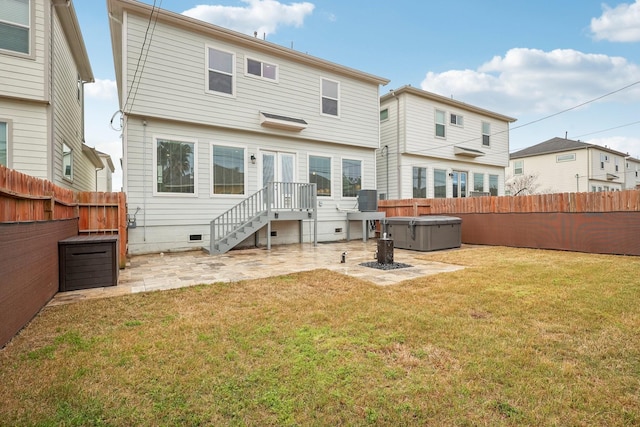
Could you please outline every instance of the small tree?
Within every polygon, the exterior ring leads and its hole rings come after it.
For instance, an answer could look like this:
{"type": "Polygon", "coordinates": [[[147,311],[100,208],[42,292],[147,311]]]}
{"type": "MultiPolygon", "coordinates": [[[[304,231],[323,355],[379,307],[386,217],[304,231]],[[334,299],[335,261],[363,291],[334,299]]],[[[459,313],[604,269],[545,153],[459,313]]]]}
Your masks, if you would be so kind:
{"type": "Polygon", "coordinates": [[[521,196],[534,194],[553,193],[554,191],[550,189],[539,190],[540,185],[538,181],[539,177],[538,173],[534,173],[530,174],[513,176],[506,179],[505,184],[505,193],[512,196],[521,196]]]}

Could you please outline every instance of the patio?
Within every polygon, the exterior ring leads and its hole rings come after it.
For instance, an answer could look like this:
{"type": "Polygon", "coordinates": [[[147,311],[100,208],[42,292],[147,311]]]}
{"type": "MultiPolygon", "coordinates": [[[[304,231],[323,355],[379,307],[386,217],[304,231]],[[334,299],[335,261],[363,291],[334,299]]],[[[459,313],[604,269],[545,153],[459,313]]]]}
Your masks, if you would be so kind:
{"type": "MultiPolygon", "coordinates": [[[[408,264],[412,267],[389,270],[384,270],[361,266],[361,263],[374,261],[377,248],[376,240],[372,239],[367,242],[357,241],[345,241],[319,244],[315,247],[309,243],[273,246],[271,250],[257,248],[233,250],[223,255],[209,255],[201,251],[140,255],[132,256],[128,261],[126,269],[119,271],[118,286],[80,290],[68,292],[60,292],[49,302],[48,306],[64,304],[90,298],[99,298],[142,292],[173,289],[189,286],[219,282],[233,282],[287,274],[317,269],[327,269],[384,286],[423,276],[459,270],[462,266],[446,264],[428,260],[424,255],[428,253],[399,249],[394,249],[394,262],[408,264]],[[345,262],[341,263],[342,255],[346,251],[345,262]]],[[[464,246],[458,250],[471,247],[464,246]]]]}

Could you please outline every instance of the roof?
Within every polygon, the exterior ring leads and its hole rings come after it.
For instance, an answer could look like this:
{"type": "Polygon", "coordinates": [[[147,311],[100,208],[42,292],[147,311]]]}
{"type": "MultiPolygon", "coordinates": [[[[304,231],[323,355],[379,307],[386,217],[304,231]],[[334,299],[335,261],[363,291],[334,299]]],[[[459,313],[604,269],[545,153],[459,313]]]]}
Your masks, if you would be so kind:
{"type": "Polygon", "coordinates": [[[152,13],[157,17],[157,21],[237,45],[257,50],[316,68],[379,85],[386,85],[390,80],[325,60],[252,36],[247,35],[180,14],[132,0],[107,0],[107,4],[117,82],[122,82],[122,34],[123,12],[126,11],[140,16],[149,17],[152,13]]]}
{"type": "Polygon", "coordinates": [[[98,154],[98,156],[104,160],[106,160],[107,164],[106,166],[113,172],[115,171],[115,167],[109,154],[96,150],[94,151],[98,154]]]}
{"type": "Polygon", "coordinates": [[[380,101],[382,103],[396,96],[399,96],[403,94],[410,94],[457,108],[480,114],[486,116],[499,120],[511,123],[516,121],[517,119],[488,110],[460,101],[410,86],[411,85],[405,85],[382,96],[380,101]]]}
{"type": "Polygon", "coordinates": [[[584,149],[593,148],[619,155],[623,157],[627,157],[627,155],[618,151],[596,145],[569,139],[556,137],[546,141],[518,151],[510,154],[510,159],[522,158],[554,153],[584,149]]]}
{"type": "Polygon", "coordinates": [[[86,82],[93,82],[95,81],[79,24],[72,0],[52,0],[52,4],[55,6],[55,10],[59,19],[64,33],[70,47],[71,53],[78,68],[78,72],[82,80],[86,82]]]}

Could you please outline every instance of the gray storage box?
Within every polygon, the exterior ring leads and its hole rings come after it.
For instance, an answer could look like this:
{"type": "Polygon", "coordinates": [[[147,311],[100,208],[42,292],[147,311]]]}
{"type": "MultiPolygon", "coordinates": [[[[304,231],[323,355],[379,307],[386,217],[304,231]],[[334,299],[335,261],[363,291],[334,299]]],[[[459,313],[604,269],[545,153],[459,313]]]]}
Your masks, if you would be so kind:
{"type": "Polygon", "coordinates": [[[387,237],[394,240],[394,247],[401,249],[409,249],[421,251],[431,251],[461,247],[461,219],[457,217],[443,216],[422,216],[420,217],[392,217],[386,218],[382,221],[387,237]]]}

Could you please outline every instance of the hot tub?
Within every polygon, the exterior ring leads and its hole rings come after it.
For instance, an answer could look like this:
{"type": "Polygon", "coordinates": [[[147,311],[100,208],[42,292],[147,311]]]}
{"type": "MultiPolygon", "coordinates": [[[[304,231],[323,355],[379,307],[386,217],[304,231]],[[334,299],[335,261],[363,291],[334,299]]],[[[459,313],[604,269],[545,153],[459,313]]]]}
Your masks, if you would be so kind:
{"type": "Polygon", "coordinates": [[[418,217],[389,217],[382,220],[382,223],[389,239],[393,239],[395,248],[422,251],[433,251],[445,249],[456,248],[461,246],[461,219],[457,217],[445,216],[420,216],[418,217]]]}

